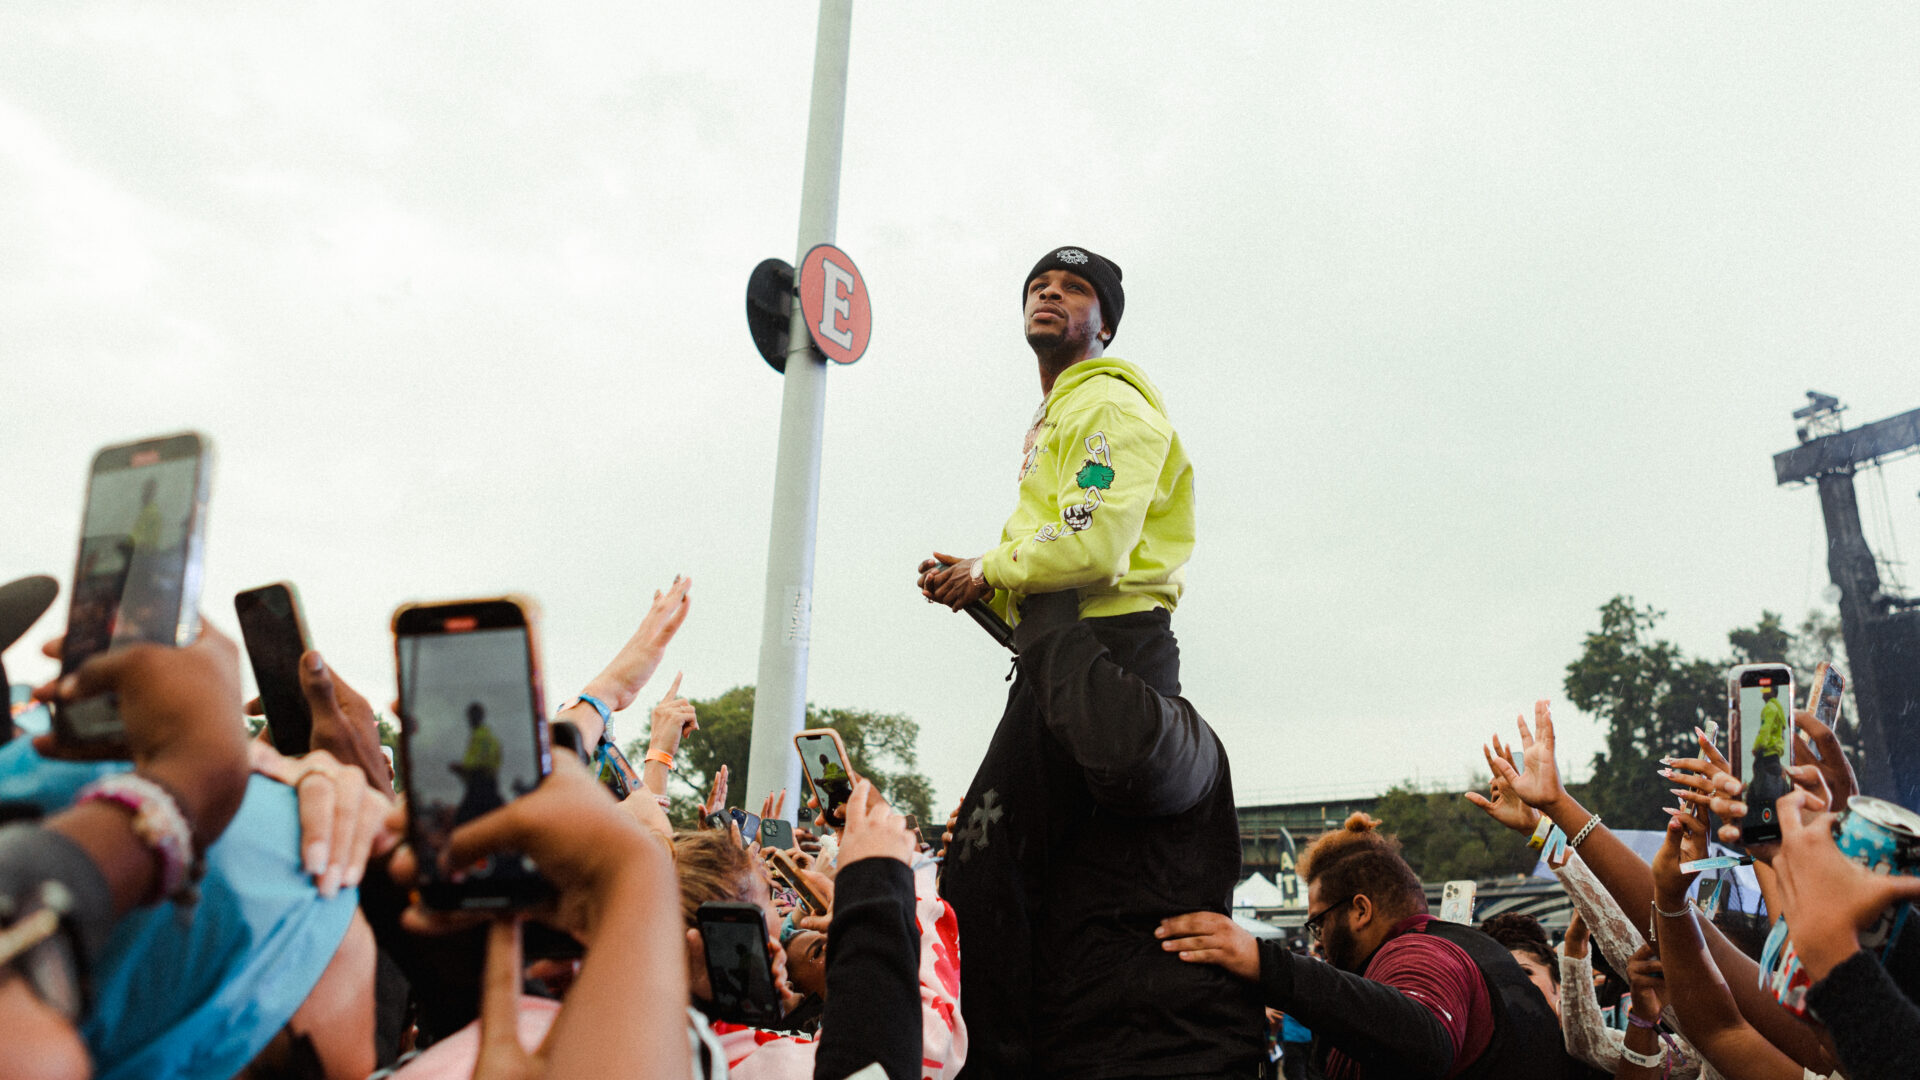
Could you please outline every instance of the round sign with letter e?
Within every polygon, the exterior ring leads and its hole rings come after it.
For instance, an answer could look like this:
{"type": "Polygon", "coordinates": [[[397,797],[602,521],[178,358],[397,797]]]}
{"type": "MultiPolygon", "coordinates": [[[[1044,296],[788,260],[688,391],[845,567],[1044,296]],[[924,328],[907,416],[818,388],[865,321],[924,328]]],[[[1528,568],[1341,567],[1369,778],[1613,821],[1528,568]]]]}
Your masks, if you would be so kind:
{"type": "Polygon", "coordinates": [[[871,308],[864,282],[852,260],[838,248],[828,244],[820,244],[809,250],[800,268],[798,290],[807,328],[816,346],[824,356],[837,363],[850,364],[858,360],[866,348],[871,334],[871,308]]]}

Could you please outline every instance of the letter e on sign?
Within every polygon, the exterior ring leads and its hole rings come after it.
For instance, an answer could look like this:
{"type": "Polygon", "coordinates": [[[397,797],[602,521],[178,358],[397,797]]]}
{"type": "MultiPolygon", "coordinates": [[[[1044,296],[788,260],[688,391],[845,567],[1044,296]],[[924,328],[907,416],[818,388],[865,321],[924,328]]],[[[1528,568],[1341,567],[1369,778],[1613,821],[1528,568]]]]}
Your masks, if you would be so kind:
{"type": "Polygon", "coordinates": [[[871,308],[864,282],[852,260],[836,246],[821,244],[810,249],[801,265],[798,288],[803,313],[808,331],[816,347],[830,360],[849,365],[858,360],[866,349],[871,334],[871,308]]]}

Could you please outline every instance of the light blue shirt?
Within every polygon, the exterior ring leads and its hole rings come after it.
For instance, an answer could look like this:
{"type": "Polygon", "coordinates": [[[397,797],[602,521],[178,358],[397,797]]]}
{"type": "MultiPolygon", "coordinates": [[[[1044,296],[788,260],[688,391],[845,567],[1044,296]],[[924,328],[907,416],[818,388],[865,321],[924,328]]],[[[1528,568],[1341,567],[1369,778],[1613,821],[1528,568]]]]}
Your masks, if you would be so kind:
{"type": "MultiPolygon", "coordinates": [[[[331,900],[321,898],[300,865],[297,798],[289,787],[256,774],[250,778],[243,804],[223,835],[208,851],[200,902],[189,911],[165,902],[131,912],[114,930],[95,974],[93,1010],[81,1025],[98,1080],[162,1080],[233,1076],[264,1048],[310,993],[342,941],[357,905],[357,889],[344,889],[331,900]]],[[[129,769],[128,762],[78,763],[43,759],[22,736],[0,748],[0,801],[32,801],[49,814],[68,806],[80,787],[97,776],[129,769]]]]}

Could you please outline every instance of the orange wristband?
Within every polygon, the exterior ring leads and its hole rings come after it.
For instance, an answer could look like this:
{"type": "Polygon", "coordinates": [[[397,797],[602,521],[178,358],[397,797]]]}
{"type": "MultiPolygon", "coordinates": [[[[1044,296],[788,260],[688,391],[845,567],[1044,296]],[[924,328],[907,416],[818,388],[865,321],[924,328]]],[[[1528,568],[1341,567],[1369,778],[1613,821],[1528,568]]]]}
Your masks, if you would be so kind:
{"type": "Polygon", "coordinates": [[[658,763],[671,770],[674,765],[674,756],[662,750],[654,749],[648,752],[644,760],[648,763],[658,763]]]}

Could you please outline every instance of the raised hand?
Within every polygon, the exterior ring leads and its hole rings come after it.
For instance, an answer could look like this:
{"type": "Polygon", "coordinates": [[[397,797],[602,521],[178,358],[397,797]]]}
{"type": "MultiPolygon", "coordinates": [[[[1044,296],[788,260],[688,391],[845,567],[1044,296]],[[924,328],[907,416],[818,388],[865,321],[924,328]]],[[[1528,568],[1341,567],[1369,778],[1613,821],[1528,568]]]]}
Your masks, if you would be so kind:
{"type": "MultiPolygon", "coordinates": [[[[1695,729],[1702,755],[1697,758],[1664,758],[1660,776],[1685,786],[1670,790],[1685,803],[1710,810],[1723,820],[1716,835],[1724,844],[1741,843],[1741,826],[1749,806],[1740,798],[1746,786],[1733,775],[1726,759],[1702,731],[1695,729]]],[[[1786,771],[1797,787],[1807,792],[1815,809],[1825,809],[1829,799],[1824,773],[1810,763],[1789,767],[1786,771]]],[[[1760,862],[1770,862],[1779,848],[1777,841],[1747,844],[1747,852],[1760,862]]]]}
{"type": "Polygon", "coordinates": [[[727,802],[729,778],[729,766],[723,764],[716,773],[707,798],[701,805],[701,813],[703,818],[723,809],[727,802]]]}
{"type": "Polygon", "coordinates": [[[1657,1022],[1667,1006],[1663,966],[1659,958],[1657,949],[1652,943],[1643,943],[1630,959],[1627,973],[1632,1001],[1630,1008],[1634,1015],[1647,1022],[1657,1022]]]}
{"type": "Polygon", "coordinates": [[[915,850],[913,834],[906,828],[904,817],[896,812],[867,779],[856,779],[846,810],[846,821],[840,836],[838,864],[842,869],[866,858],[893,858],[910,867],[915,850]]]}
{"type": "Polygon", "coordinates": [[[1657,901],[1662,907],[1673,910],[1685,903],[1688,890],[1699,871],[1683,872],[1680,864],[1706,857],[1708,848],[1706,814],[1704,807],[1693,806],[1685,810],[1669,807],[1662,808],[1670,818],[1662,844],[1651,863],[1657,901]]]}
{"type": "Polygon", "coordinates": [[[1475,792],[1466,792],[1463,797],[1489,814],[1495,821],[1518,832],[1531,833],[1537,825],[1542,814],[1515,795],[1510,784],[1494,771],[1493,760],[1496,754],[1500,755],[1509,768],[1513,770],[1513,759],[1510,750],[1499,744],[1497,737],[1492,744],[1483,745],[1483,754],[1486,758],[1492,778],[1489,784],[1490,798],[1475,792]]]}
{"type": "Polygon", "coordinates": [[[684,621],[690,609],[690,578],[677,576],[666,590],[656,591],[652,604],[639,627],[606,668],[588,684],[587,692],[604,701],[616,712],[628,708],[658,667],[666,648],[684,621]]]}
{"type": "Polygon", "coordinates": [[[677,753],[681,741],[699,726],[695,708],[691,702],[678,694],[684,672],[679,672],[665,696],[651,711],[651,723],[650,750],[660,750],[670,755],[677,753]]]}
{"type": "Polygon", "coordinates": [[[1514,768],[1510,751],[1495,738],[1495,751],[1487,753],[1486,757],[1497,778],[1505,783],[1516,798],[1532,809],[1548,813],[1566,797],[1555,758],[1555,738],[1548,700],[1542,699],[1535,703],[1535,723],[1531,730],[1523,717],[1515,718],[1521,743],[1524,772],[1514,768]]]}
{"type": "Polygon", "coordinates": [[[1587,957],[1591,933],[1577,909],[1571,915],[1562,945],[1562,951],[1565,956],[1576,959],[1587,957]]]}

